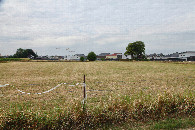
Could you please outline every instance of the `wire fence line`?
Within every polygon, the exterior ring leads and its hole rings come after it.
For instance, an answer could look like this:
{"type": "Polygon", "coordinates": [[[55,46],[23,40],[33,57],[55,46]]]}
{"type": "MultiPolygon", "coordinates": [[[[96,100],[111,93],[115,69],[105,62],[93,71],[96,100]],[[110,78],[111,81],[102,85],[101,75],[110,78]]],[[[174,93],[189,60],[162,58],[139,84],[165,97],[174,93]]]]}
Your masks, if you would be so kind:
{"type": "MultiPolygon", "coordinates": [[[[36,94],[39,95],[48,93],[54,90],[62,85],[67,85],[71,87],[78,86],[78,85],[82,85],[84,89],[84,97],[82,101],[80,102],[83,104],[85,104],[87,101],[86,102],[87,98],[87,93],[85,92],[101,92],[105,91],[107,92],[111,92],[114,90],[102,90],[90,89],[86,90],[86,86],[85,79],[84,77],[84,81],[83,83],[79,83],[73,84],[63,82],[65,83],[61,83],[50,89],[46,91],[36,93],[32,93],[23,91],[12,85],[7,84],[3,85],[0,85],[0,87],[5,87],[10,86],[14,88],[19,92],[23,94],[32,95],[36,94]]],[[[103,84],[108,82],[99,81],[95,81],[97,82],[88,82],[89,86],[91,84],[103,84]]],[[[131,83],[135,81],[126,82],[124,81],[116,81],[108,84],[118,83],[122,84],[127,83],[131,83]]],[[[28,84],[31,85],[39,85],[37,84],[28,84]]]]}
{"type": "Polygon", "coordinates": [[[46,91],[42,92],[35,93],[31,93],[23,91],[12,85],[7,84],[3,85],[0,85],[0,87],[5,87],[10,86],[14,88],[19,92],[23,94],[29,94],[27,95],[34,94],[40,94],[38,95],[48,93],[54,90],[62,85],[67,85],[71,87],[77,86],[80,85],[84,85],[84,83],[77,83],[74,85],[68,85],[68,83],[61,83],[56,86],[46,91]]]}
{"type": "MultiPolygon", "coordinates": [[[[31,93],[23,91],[19,89],[12,85],[7,84],[3,85],[0,85],[0,87],[3,87],[10,86],[14,88],[19,92],[23,94],[29,94],[27,95],[36,94],[40,95],[43,94],[48,93],[54,90],[62,85],[67,85],[71,87],[78,86],[79,84],[83,85],[83,100],[81,102],[83,105],[83,109],[85,109],[85,105],[83,104],[85,104],[87,99],[86,84],[85,79],[85,74],[84,77],[83,83],[77,83],[74,85],[68,85],[68,83],[61,83],[54,87],[46,91],[35,93],[31,93]]],[[[101,92],[104,91],[113,91],[111,90],[96,90],[92,89],[90,90],[91,89],[87,90],[88,92],[101,91],[101,92]]],[[[108,82],[96,81],[95,84],[99,84],[106,83],[108,82]]],[[[122,83],[126,83],[123,81],[115,81],[117,82],[112,82],[115,83],[119,82],[122,83]]],[[[32,85],[37,85],[35,84],[29,84],[32,85]]],[[[91,84],[91,82],[88,83],[91,84]]],[[[93,83],[94,85],[94,82],[93,83]]]]}
{"type": "MultiPolygon", "coordinates": [[[[40,95],[43,94],[48,93],[54,90],[62,85],[67,85],[71,87],[78,86],[79,85],[83,85],[84,89],[86,86],[85,82],[83,83],[77,83],[74,85],[68,85],[68,83],[61,83],[54,87],[46,91],[37,93],[31,93],[23,91],[19,89],[12,85],[7,84],[3,85],[0,85],[0,87],[5,87],[10,86],[14,88],[19,92],[23,94],[31,95],[32,94],[36,94],[40,95]]],[[[87,95],[85,90],[85,95],[82,101],[81,100],[81,104],[85,104],[87,99],[87,95]]]]}
{"type": "Polygon", "coordinates": [[[0,85],[0,87],[5,87],[10,85],[8,84],[4,84],[6,85],[0,85]]]}
{"type": "MultiPolygon", "coordinates": [[[[71,87],[78,86],[78,85],[82,85],[84,88],[86,85],[86,83],[79,83],[73,84],[67,83],[63,82],[65,83],[61,83],[50,89],[46,91],[34,93],[26,92],[19,89],[13,85],[8,84],[2,85],[0,85],[0,87],[6,87],[10,86],[14,88],[19,92],[23,94],[28,94],[28,95],[32,94],[36,94],[40,95],[41,94],[45,94],[50,92],[54,90],[62,85],[67,85],[71,87]]],[[[99,92],[97,91],[101,92],[105,91],[110,92],[114,90],[101,90],[93,89],[89,89],[85,91],[90,92],[99,92]]],[[[95,81],[97,82],[88,82],[89,86],[91,84],[103,84],[108,82],[99,81],[95,81]]],[[[135,81],[124,82],[126,81],[115,81],[111,83],[118,83],[122,84],[127,83],[131,83],[135,81]]],[[[36,84],[28,84],[31,85],[38,85],[36,84]]],[[[71,90],[70,92],[72,92],[71,90]]]]}
{"type": "MultiPolygon", "coordinates": [[[[54,90],[62,85],[67,85],[71,87],[78,86],[79,85],[83,85],[83,87],[85,83],[79,83],[73,84],[67,83],[63,82],[65,83],[61,83],[54,87],[46,91],[37,93],[31,93],[25,92],[17,88],[13,85],[8,84],[2,85],[0,85],[0,87],[6,87],[11,86],[15,88],[16,88],[17,91],[22,93],[25,94],[44,94],[50,92],[54,90]]],[[[91,84],[89,85],[94,84],[103,84],[108,82],[97,81],[95,82],[88,82],[88,84],[91,84]]],[[[101,90],[91,89],[87,89],[89,90],[85,90],[89,92],[96,91],[113,91],[111,90],[101,90]]],[[[127,83],[133,83],[131,82],[120,81],[116,81],[111,83],[118,83],[122,84],[127,83]]],[[[39,85],[37,84],[28,84],[31,85],[39,85]]],[[[111,84],[110,82],[109,84],[111,84]]]]}

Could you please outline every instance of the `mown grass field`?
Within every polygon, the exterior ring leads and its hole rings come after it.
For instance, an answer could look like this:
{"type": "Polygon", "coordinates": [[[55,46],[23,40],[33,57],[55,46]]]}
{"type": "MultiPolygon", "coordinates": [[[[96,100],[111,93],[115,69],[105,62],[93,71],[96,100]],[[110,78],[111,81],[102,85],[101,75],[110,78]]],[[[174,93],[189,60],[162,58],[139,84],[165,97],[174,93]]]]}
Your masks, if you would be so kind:
{"type": "Polygon", "coordinates": [[[53,128],[68,129],[101,127],[102,124],[110,124],[115,123],[143,121],[164,119],[167,118],[187,116],[193,118],[195,117],[194,113],[195,81],[195,64],[164,63],[162,62],[121,62],[108,61],[104,62],[14,62],[0,63],[0,85],[11,84],[6,87],[0,87],[0,123],[2,128],[10,128],[13,126],[16,128],[37,128],[48,129],[53,128]],[[83,82],[83,75],[86,75],[87,93],[87,101],[84,112],[81,103],[83,99],[83,89],[82,85],[68,86],[83,82]],[[67,85],[62,85],[49,93],[41,94],[23,94],[15,89],[18,89],[28,93],[37,93],[46,91],[54,87],[60,83],[65,83],[70,83],[67,85]]]}

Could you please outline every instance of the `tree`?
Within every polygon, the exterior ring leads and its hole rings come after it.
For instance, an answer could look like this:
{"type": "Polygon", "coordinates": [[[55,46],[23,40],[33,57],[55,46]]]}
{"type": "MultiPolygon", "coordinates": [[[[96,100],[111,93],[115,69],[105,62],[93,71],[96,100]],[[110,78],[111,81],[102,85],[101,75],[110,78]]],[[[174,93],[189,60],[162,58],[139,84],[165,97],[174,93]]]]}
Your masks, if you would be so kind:
{"type": "Polygon", "coordinates": [[[132,57],[132,59],[144,59],[145,57],[145,46],[144,42],[140,41],[136,41],[136,42],[131,43],[130,42],[126,48],[127,52],[126,50],[125,55],[131,55],[132,57]]]}
{"type": "Polygon", "coordinates": [[[80,61],[84,62],[82,61],[84,61],[84,57],[80,57],[80,61]]]}
{"type": "Polygon", "coordinates": [[[87,57],[88,60],[91,61],[95,61],[97,58],[95,53],[94,52],[90,52],[87,57]]]}
{"type": "Polygon", "coordinates": [[[36,55],[32,49],[25,49],[19,48],[18,50],[17,48],[16,54],[13,55],[14,58],[27,58],[32,57],[36,58],[37,57],[37,53],[36,55]]]}

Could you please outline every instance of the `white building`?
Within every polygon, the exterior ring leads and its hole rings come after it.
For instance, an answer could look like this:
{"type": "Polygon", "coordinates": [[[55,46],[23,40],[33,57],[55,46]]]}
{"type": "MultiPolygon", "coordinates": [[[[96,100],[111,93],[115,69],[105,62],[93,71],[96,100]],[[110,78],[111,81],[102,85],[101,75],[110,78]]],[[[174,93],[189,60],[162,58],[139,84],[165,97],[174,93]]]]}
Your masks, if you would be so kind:
{"type": "Polygon", "coordinates": [[[64,60],[71,60],[76,61],[80,61],[81,56],[82,57],[86,58],[87,57],[83,54],[77,54],[73,55],[68,55],[64,56],[64,60]]]}
{"type": "Polygon", "coordinates": [[[122,55],[122,59],[132,59],[131,55],[122,55]]]}
{"type": "Polygon", "coordinates": [[[121,53],[122,54],[118,53],[120,54],[116,54],[118,59],[132,59],[131,55],[125,55],[121,53]]]}
{"type": "Polygon", "coordinates": [[[179,53],[179,58],[181,59],[185,59],[187,62],[188,58],[195,56],[195,51],[187,51],[185,52],[179,53]]]}
{"type": "Polygon", "coordinates": [[[74,60],[79,61],[80,59],[80,57],[79,56],[71,55],[66,55],[64,58],[64,60],[74,60]]]}

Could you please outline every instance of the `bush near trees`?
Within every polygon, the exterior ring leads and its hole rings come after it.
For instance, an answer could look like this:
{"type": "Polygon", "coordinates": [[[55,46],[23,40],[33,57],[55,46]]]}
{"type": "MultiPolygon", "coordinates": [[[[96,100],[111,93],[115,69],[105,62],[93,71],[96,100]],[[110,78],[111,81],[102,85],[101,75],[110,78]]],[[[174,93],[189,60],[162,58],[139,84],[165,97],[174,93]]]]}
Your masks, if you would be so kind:
{"type": "Polygon", "coordinates": [[[130,42],[126,48],[125,56],[126,55],[131,55],[132,57],[132,59],[145,59],[145,46],[144,42],[140,41],[136,41],[136,42],[131,43],[130,42]]]}
{"type": "Polygon", "coordinates": [[[105,61],[105,58],[101,58],[102,61],[105,61]]]}
{"type": "Polygon", "coordinates": [[[82,61],[84,61],[84,57],[80,57],[80,61],[84,62],[82,61]]]}
{"type": "Polygon", "coordinates": [[[29,61],[29,59],[16,58],[0,58],[0,62],[13,61],[29,61]]]}
{"type": "Polygon", "coordinates": [[[91,61],[95,61],[97,58],[95,53],[94,52],[90,52],[87,57],[88,60],[91,61]]]}
{"type": "Polygon", "coordinates": [[[17,48],[16,54],[13,55],[13,58],[28,58],[32,56],[34,58],[38,57],[38,55],[34,53],[35,52],[31,49],[25,49],[19,48],[18,50],[17,48]]]}

